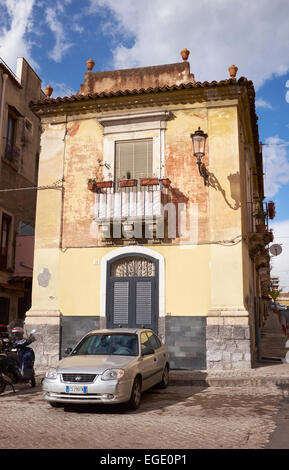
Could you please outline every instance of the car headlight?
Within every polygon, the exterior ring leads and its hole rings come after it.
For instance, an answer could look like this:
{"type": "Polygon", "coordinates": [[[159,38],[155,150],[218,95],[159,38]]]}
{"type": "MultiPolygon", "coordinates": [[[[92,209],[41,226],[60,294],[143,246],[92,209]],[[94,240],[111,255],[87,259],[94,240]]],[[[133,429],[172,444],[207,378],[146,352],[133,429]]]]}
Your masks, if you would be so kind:
{"type": "Polygon", "coordinates": [[[104,371],[101,377],[101,380],[107,381],[110,380],[118,380],[123,377],[124,373],[124,370],[120,369],[108,369],[104,371]]]}
{"type": "Polygon", "coordinates": [[[49,369],[46,373],[46,378],[51,379],[56,379],[57,377],[57,369],[53,368],[51,369],[49,369]]]}

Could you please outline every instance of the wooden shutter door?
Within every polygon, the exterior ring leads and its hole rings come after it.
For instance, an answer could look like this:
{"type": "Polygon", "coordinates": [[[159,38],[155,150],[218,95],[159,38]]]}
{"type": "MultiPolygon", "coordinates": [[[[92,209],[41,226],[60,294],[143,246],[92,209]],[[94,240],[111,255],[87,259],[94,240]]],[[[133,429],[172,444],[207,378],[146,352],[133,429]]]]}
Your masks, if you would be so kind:
{"type": "Polygon", "coordinates": [[[116,142],[115,165],[115,176],[116,180],[127,178],[127,172],[130,172],[131,179],[137,179],[149,177],[153,176],[153,156],[152,152],[153,148],[153,142],[151,138],[146,140],[133,140],[129,142],[126,141],[122,142],[116,142]]]}
{"type": "Polygon", "coordinates": [[[135,283],[135,319],[136,325],[140,326],[144,325],[148,328],[152,323],[152,317],[153,297],[153,293],[154,283],[150,280],[137,280],[135,283]]]}
{"type": "Polygon", "coordinates": [[[112,318],[113,325],[128,325],[129,321],[129,281],[115,281],[112,283],[113,293],[112,318]]]}

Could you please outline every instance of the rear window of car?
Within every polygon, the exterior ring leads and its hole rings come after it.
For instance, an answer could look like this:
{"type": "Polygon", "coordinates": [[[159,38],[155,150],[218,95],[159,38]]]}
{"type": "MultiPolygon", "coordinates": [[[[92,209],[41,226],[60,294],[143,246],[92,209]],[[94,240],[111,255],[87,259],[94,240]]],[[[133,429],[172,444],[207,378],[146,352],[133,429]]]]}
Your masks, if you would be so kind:
{"type": "Polygon", "coordinates": [[[117,356],[121,355],[126,356],[138,356],[139,352],[138,343],[138,336],[134,334],[95,334],[86,336],[74,349],[71,354],[74,355],[113,355],[117,356]]]}

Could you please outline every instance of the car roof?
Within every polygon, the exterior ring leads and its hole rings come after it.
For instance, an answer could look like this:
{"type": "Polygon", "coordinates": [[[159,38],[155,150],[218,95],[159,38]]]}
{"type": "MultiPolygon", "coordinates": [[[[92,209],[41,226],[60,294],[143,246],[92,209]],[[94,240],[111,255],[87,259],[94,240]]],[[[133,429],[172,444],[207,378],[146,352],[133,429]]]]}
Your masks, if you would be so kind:
{"type": "Polygon", "coordinates": [[[148,328],[115,328],[113,329],[109,329],[93,330],[87,333],[87,334],[106,333],[106,334],[109,333],[113,334],[118,333],[125,333],[136,334],[143,331],[149,331],[147,330],[153,331],[148,328]]]}

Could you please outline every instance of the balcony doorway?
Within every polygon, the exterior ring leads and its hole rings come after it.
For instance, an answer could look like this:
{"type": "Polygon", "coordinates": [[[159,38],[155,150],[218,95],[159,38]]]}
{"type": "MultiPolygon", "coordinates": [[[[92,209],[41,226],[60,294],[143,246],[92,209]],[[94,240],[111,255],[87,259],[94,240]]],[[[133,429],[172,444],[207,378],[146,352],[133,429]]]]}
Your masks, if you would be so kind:
{"type": "Polygon", "coordinates": [[[139,253],[132,253],[128,256],[118,256],[107,263],[107,295],[106,305],[107,327],[112,328],[122,327],[125,328],[149,328],[153,330],[157,333],[159,311],[158,307],[159,303],[159,271],[158,260],[139,253]]]}

